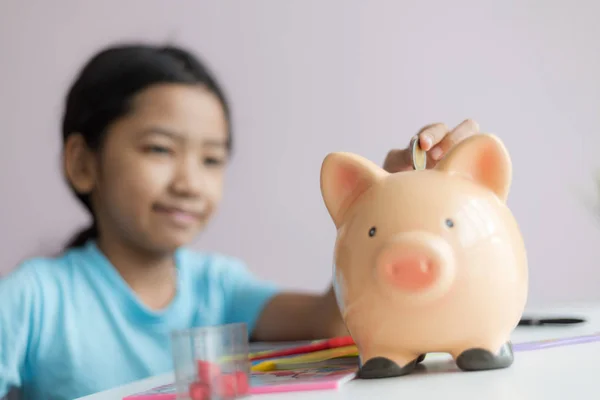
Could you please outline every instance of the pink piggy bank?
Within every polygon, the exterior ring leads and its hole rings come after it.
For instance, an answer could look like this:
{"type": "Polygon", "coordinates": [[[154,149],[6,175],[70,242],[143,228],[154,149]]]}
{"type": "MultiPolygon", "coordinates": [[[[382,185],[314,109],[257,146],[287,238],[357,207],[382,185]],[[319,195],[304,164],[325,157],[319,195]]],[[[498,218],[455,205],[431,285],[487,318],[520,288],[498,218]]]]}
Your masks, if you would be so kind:
{"type": "Polygon", "coordinates": [[[321,172],[321,190],[326,207],[337,229],[334,265],[334,285],[338,304],[348,330],[358,347],[361,362],[358,378],[382,378],[409,374],[429,352],[448,352],[461,370],[470,371],[506,368],[512,364],[513,358],[510,336],[522,315],[528,297],[528,267],[525,246],[518,226],[506,203],[511,181],[512,168],[509,155],[501,141],[493,135],[480,134],[461,141],[433,169],[390,174],[372,162],[351,153],[331,153],[324,159],[321,172]]]}

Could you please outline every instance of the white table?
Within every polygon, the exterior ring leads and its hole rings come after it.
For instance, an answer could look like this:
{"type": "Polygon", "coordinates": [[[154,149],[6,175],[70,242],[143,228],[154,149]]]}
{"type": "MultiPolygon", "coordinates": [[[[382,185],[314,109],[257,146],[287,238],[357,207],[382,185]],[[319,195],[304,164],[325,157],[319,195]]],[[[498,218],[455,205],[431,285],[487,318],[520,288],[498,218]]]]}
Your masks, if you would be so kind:
{"type": "MultiPolygon", "coordinates": [[[[600,342],[516,353],[514,365],[507,369],[481,372],[462,372],[450,365],[433,361],[424,363],[425,369],[404,377],[373,380],[354,380],[344,385],[338,390],[274,394],[251,396],[251,400],[262,398],[266,400],[349,400],[390,399],[497,400],[541,399],[545,400],[600,399],[600,342]]],[[[573,336],[600,332],[600,305],[581,305],[574,307],[553,307],[551,311],[528,309],[527,315],[535,311],[545,316],[575,315],[582,316],[589,321],[584,324],[562,327],[522,327],[516,329],[512,337],[513,342],[518,343],[529,341],[573,336]]],[[[165,374],[78,399],[83,400],[118,400],[127,395],[172,382],[173,374],[165,374]]]]}

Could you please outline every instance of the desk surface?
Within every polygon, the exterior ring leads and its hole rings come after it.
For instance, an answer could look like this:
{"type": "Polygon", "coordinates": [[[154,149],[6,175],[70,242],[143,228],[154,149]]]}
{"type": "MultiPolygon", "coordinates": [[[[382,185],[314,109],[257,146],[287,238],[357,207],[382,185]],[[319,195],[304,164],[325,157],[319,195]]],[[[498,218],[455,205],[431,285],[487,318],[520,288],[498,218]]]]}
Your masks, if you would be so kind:
{"type": "MultiPolygon", "coordinates": [[[[394,398],[461,400],[474,399],[498,400],[545,399],[598,398],[599,385],[598,362],[600,354],[600,342],[569,346],[515,353],[515,363],[510,368],[501,370],[469,373],[460,371],[450,363],[424,362],[425,369],[404,377],[373,380],[354,380],[344,385],[338,390],[275,394],[248,397],[254,399],[267,396],[270,400],[366,400],[370,398],[383,399],[394,398]]],[[[529,341],[575,336],[600,332],[600,305],[556,308],[549,310],[528,310],[527,315],[537,311],[541,315],[576,315],[586,317],[588,323],[564,327],[525,327],[516,329],[512,337],[513,342],[518,343],[529,341]]],[[[172,382],[172,373],[147,379],[107,391],[84,397],[78,400],[119,400],[130,394],[172,382]]]]}

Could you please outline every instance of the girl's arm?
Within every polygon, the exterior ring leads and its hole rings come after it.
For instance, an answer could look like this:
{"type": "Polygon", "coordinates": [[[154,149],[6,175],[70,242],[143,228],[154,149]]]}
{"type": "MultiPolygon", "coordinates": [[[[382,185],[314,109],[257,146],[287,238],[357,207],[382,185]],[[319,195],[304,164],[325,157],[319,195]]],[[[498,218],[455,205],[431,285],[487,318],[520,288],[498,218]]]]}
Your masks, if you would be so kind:
{"type": "Polygon", "coordinates": [[[258,278],[252,274],[242,261],[229,257],[220,256],[213,258],[213,264],[218,272],[218,281],[223,290],[226,307],[224,323],[246,322],[252,341],[283,341],[306,340],[347,334],[332,288],[322,295],[298,293],[281,291],[275,284],[258,278]]]}
{"type": "Polygon", "coordinates": [[[280,293],[274,296],[265,306],[261,313],[253,333],[252,339],[256,341],[281,341],[312,340],[349,335],[337,305],[333,288],[330,288],[324,295],[316,295],[297,293],[280,293]]]}

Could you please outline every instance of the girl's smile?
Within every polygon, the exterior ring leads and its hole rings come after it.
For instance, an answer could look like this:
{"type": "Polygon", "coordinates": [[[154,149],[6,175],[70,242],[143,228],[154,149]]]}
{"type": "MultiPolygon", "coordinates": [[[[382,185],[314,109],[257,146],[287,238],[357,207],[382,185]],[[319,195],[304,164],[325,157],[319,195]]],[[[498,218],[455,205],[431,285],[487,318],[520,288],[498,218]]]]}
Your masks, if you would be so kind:
{"type": "Polygon", "coordinates": [[[198,211],[188,208],[173,206],[169,206],[161,204],[155,204],[152,210],[160,216],[167,218],[169,222],[178,227],[189,229],[203,224],[206,219],[205,211],[198,211]]]}

